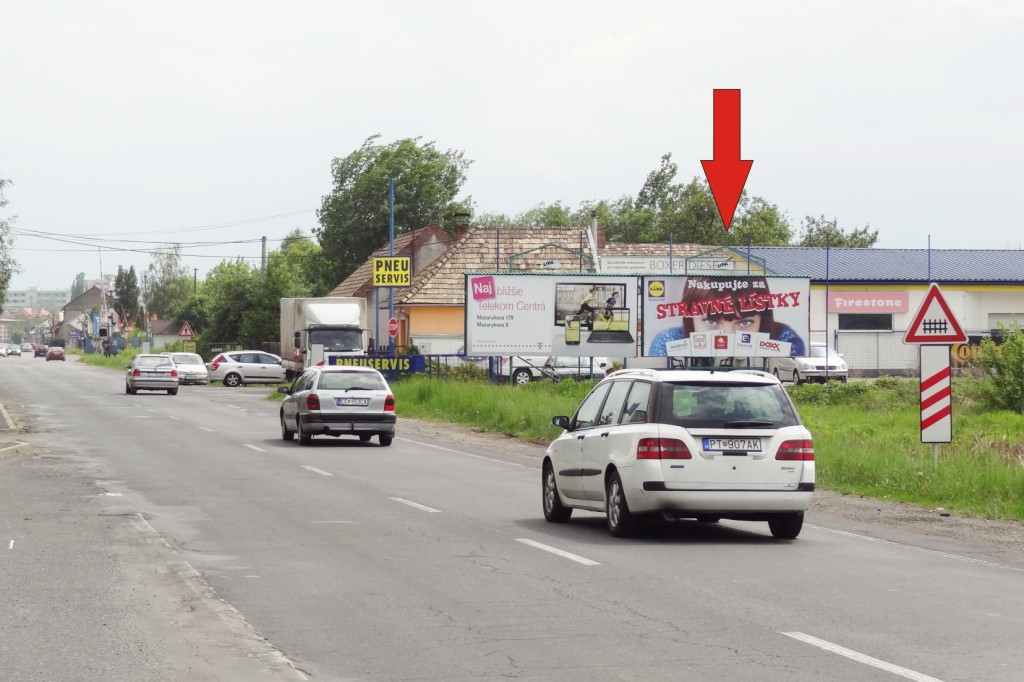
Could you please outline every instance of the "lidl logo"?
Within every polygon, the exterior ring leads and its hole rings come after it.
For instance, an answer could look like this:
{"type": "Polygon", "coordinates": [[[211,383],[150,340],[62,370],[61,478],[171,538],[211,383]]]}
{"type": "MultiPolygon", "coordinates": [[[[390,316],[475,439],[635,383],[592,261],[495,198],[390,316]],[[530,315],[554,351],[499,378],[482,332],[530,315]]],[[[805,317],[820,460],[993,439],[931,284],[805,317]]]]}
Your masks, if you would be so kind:
{"type": "Polygon", "coordinates": [[[665,286],[663,280],[652,280],[648,282],[647,294],[648,292],[648,298],[663,298],[665,294],[665,286]]]}

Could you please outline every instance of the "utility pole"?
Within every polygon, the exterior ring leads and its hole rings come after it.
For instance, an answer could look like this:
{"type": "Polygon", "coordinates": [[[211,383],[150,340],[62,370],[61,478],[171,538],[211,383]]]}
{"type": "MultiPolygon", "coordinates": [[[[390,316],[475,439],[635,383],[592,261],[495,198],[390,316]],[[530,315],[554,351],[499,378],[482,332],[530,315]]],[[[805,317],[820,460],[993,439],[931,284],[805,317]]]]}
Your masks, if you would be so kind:
{"type": "Polygon", "coordinates": [[[194,288],[193,292],[195,296],[197,289],[197,273],[198,269],[194,267],[194,288]]]}

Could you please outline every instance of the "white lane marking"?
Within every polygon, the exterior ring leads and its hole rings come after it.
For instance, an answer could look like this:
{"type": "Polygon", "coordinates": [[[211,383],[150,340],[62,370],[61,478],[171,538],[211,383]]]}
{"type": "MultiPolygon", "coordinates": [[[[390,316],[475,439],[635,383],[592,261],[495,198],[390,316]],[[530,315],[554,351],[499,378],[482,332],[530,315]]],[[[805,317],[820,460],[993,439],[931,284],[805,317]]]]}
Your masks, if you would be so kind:
{"type": "Polygon", "coordinates": [[[572,553],[541,543],[529,539],[521,538],[516,541],[527,545],[588,566],[595,566],[600,565],[600,563],[572,553]]]}
{"type": "Polygon", "coordinates": [[[391,500],[428,512],[435,513],[440,513],[440,510],[425,506],[409,500],[403,498],[397,497],[392,497],[391,500]]]}
{"type": "Polygon", "coordinates": [[[446,452],[460,455],[482,460],[504,464],[515,467],[525,468],[526,465],[514,462],[510,462],[503,460],[449,448],[415,440],[403,438],[397,438],[397,440],[432,448],[446,452]]]}
{"type": "Polygon", "coordinates": [[[104,495],[106,496],[117,497],[121,497],[122,495],[121,493],[113,492],[105,492],[104,495]]]}
{"type": "Polygon", "coordinates": [[[168,415],[169,418],[173,420],[179,420],[182,418],[172,415],[168,415]]]}
{"type": "Polygon", "coordinates": [[[7,425],[9,431],[16,431],[16,426],[13,421],[4,407],[2,403],[0,403],[0,413],[3,417],[7,425]]]}
{"type": "Polygon", "coordinates": [[[810,528],[871,542],[890,545],[905,549],[917,551],[932,555],[990,567],[1020,571],[1024,571],[1024,568],[1000,564],[993,562],[936,550],[883,539],[840,530],[805,524],[810,528]]]}
{"type": "Polygon", "coordinates": [[[244,446],[255,451],[260,452],[266,452],[266,450],[258,447],[254,445],[246,443],[244,446]]]}
{"type": "Polygon", "coordinates": [[[302,467],[308,470],[321,475],[326,476],[333,476],[333,474],[329,472],[323,470],[309,465],[302,465],[302,467]]]}
{"type": "Polygon", "coordinates": [[[9,550],[12,550],[14,546],[14,542],[16,542],[12,539],[9,544],[9,550]]]}
{"type": "Polygon", "coordinates": [[[211,433],[215,433],[216,432],[212,429],[207,427],[201,426],[197,427],[201,430],[211,433]]]}
{"type": "Polygon", "coordinates": [[[885,662],[830,642],[799,632],[783,632],[781,634],[807,643],[825,650],[906,678],[918,682],[943,682],[938,679],[900,666],[885,662]]]}

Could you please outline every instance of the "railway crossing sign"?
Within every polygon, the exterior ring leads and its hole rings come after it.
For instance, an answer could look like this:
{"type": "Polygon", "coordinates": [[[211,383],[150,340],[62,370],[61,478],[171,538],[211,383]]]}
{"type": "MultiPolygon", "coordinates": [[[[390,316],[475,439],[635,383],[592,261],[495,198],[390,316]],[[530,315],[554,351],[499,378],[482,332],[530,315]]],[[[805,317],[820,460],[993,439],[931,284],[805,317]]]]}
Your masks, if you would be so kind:
{"type": "Polygon", "coordinates": [[[967,336],[951,311],[937,284],[932,282],[904,337],[904,344],[937,344],[948,345],[968,342],[967,336]]]}

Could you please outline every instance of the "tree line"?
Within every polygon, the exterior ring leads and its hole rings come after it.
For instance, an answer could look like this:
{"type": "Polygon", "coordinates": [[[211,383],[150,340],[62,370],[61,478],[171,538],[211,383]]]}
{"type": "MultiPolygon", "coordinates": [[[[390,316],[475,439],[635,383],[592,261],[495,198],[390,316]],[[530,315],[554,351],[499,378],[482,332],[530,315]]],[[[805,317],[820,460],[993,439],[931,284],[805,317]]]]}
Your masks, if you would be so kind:
{"type": "MultiPolygon", "coordinates": [[[[671,154],[665,154],[634,196],[584,201],[574,208],[561,203],[539,203],[513,216],[481,211],[471,196],[460,196],[472,163],[461,150],[438,150],[433,143],[412,137],[384,144],[376,134],[351,153],[331,161],[332,189],[322,198],[311,237],[295,228],[268,257],[265,269],[241,259],[219,263],[197,283],[182,262],[178,247],[172,244],[154,254],[141,290],[136,269],[119,267],[111,305],[130,326],[144,330],[146,318],[187,320],[201,340],[213,342],[236,341],[249,346],[277,338],[280,297],[324,296],[365,262],[376,249],[388,242],[390,217],[389,182],[394,179],[394,228],[396,236],[435,223],[452,233],[459,222],[485,227],[533,227],[586,226],[595,216],[610,242],[639,243],[689,243],[713,246],[772,245],[871,247],[877,242],[877,231],[867,227],[842,229],[835,218],[807,216],[795,228],[778,205],[765,198],[742,193],[730,230],[725,230],[712,194],[704,178],[681,180],[671,154]]],[[[10,226],[0,212],[0,293],[4,294],[17,264],[10,252],[10,226]]],[[[85,273],[79,273],[71,285],[72,298],[84,292],[85,273]]],[[[9,182],[0,178],[0,209],[5,207],[3,188],[9,182]]]]}

